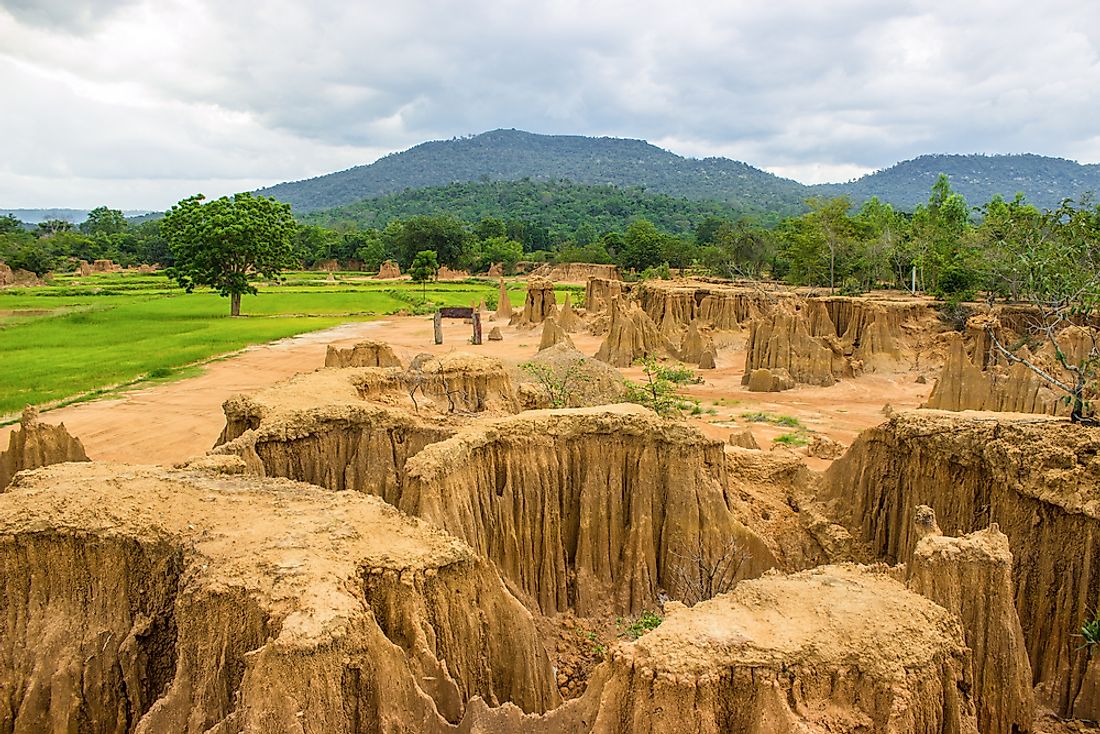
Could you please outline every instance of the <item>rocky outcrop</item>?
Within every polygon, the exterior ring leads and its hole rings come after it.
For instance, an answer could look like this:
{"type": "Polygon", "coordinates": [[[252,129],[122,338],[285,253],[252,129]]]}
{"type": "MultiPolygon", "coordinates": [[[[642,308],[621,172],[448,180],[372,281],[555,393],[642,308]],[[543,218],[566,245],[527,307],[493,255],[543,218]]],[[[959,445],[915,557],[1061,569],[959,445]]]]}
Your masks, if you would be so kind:
{"type": "Polygon", "coordinates": [[[513,322],[525,325],[539,324],[548,316],[554,314],[556,301],[553,282],[538,276],[533,276],[528,279],[526,299],[522,313],[512,318],[513,322]]]}
{"type": "Polygon", "coordinates": [[[528,409],[552,407],[555,402],[560,402],[562,407],[580,408],[622,402],[626,394],[625,380],[619,371],[605,363],[583,354],[569,344],[561,343],[539,352],[529,362],[537,367],[523,373],[529,381],[521,386],[521,401],[524,395],[530,396],[523,406],[528,409]]]}
{"type": "Polygon", "coordinates": [[[1013,601],[1012,558],[1008,538],[995,526],[958,538],[940,536],[930,507],[916,508],[916,523],[931,528],[917,543],[912,557],[907,565],[908,587],[955,614],[961,621],[966,643],[973,653],[974,689],[979,729],[984,734],[1029,731],[1035,714],[1030,667],[1020,624],[1013,601]]]}
{"type": "Polygon", "coordinates": [[[797,384],[786,369],[780,368],[769,369],[765,368],[757,368],[747,375],[747,389],[751,392],[779,392],[793,389],[797,384]]]}
{"type": "Polygon", "coordinates": [[[82,259],[78,261],[76,273],[75,274],[82,277],[88,276],[92,274],[92,268],[90,263],[82,259]]]}
{"type": "Polygon", "coordinates": [[[313,408],[270,418],[257,427],[212,450],[212,456],[240,456],[249,471],[260,476],[284,477],[339,491],[350,490],[379,496],[395,505],[403,492],[406,461],[425,447],[452,436],[455,430],[435,422],[424,420],[412,413],[369,404],[313,408]]]}
{"type": "Polygon", "coordinates": [[[603,734],[653,734],[677,731],[705,734],[795,732],[905,732],[973,734],[976,730],[970,687],[970,657],[953,615],[883,575],[859,567],[829,566],[789,576],[770,575],[741,583],[735,590],[689,609],[674,603],[666,605],[666,617],[661,626],[630,644],[617,647],[577,707],[590,707],[591,731],[603,734]]]}
{"type": "Polygon", "coordinates": [[[6,287],[14,284],[14,276],[12,268],[2,261],[0,261],[0,287],[6,287]]]}
{"type": "Polygon", "coordinates": [[[570,347],[574,347],[572,340],[566,330],[561,327],[554,316],[549,316],[543,322],[543,326],[538,350],[542,351],[558,344],[565,344],[570,347]]]}
{"type": "MultiPolygon", "coordinates": [[[[978,410],[1033,413],[1051,415],[1069,415],[1070,407],[1048,383],[1022,363],[1006,366],[990,352],[986,352],[987,369],[983,371],[972,360],[962,336],[951,332],[947,337],[947,358],[927,402],[923,407],[954,411],[978,410]]],[[[1072,376],[1062,371],[1049,344],[1034,355],[1026,346],[1018,349],[1019,356],[1030,360],[1047,373],[1072,383],[1072,376]]],[[[1070,327],[1064,345],[1071,363],[1075,356],[1072,351],[1084,340],[1073,334],[1083,332],[1075,327],[1070,327]]],[[[989,347],[976,337],[973,350],[980,354],[989,347]]]]}
{"type": "Polygon", "coordinates": [[[749,428],[745,428],[740,431],[735,433],[731,433],[727,441],[729,445],[752,450],[760,450],[760,447],[753,434],[749,428]]]}
{"type": "Polygon", "coordinates": [[[350,367],[402,367],[401,363],[394,353],[392,348],[388,343],[370,340],[357,343],[351,349],[341,349],[332,345],[328,345],[326,353],[325,367],[345,368],[350,367]]]}
{"type": "Polygon", "coordinates": [[[454,352],[434,357],[428,354],[413,360],[408,369],[371,367],[351,368],[327,368],[297,375],[255,393],[235,395],[222,405],[227,421],[216,445],[230,441],[270,420],[317,408],[333,408],[354,407],[366,402],[419,414],[460,416],[481,413],[511,414],[520,410],[518,397],[509,371],[499,359],[483,355],[454,352]]]}
{"type": "Polygon", "coordinates": [[[448,440],[427,447],[408,462],[406,486],[398,506],[455,534],[492,561],[520,597],[545,614],[571,609],[582,615],[610,608],[617,614],[636,614],[654,608],[660,588],[675,598],[684,591],[685,574],[694,570],[692,558],[724,549],[733,538],[746,555],[737,576],[755,576],[775,563],[765,543],[732,516],[725,497],[726,471],[722,445],[685,426],[667,423],[639,406],[623,405],[604,408],[532,412],[467,428],[448,440]]]}
{"type": "Polygon", "coordinates": [[[832,503],[832,513],[880,558],[894,562],[910,557],[918,540],[913,528],[913,507],[930,505],[947,535],[963,535],[997,523],[1008,538],[1014,560],[1012,575],[1015,604],[1024,634],[1038,700],[1064,716],[1100,719],[1100,676],[1074,634],[1100,603],[1100,564],[1096,564],[1100,528],[1100,431],[1046,418],[971,417],[927,411],[896,414],[887,424],[863,432],[847,453],[830,467],[823,480],[822,498],[832,503]]]}
{"type": "Polygon", "coordinates": [[[487,337],[489,341],[503,341],[503,336],[501,331],[498,326],[494,326],[490,331],[487,337]]]}
{"type": "Polygon", "coordinates": [[[832,386],[840,377],[852,375],[851,368],[840,346],[834,338],[813,335],[809,329],[815,322],[788,305],[775,307],[770,315],[753,321],[746,349],[746,359],[743,383],[747,385],[756,369],[783,369],[798,383],[826,386],[832,386]]]}
{"type": "Polygon", "coordinates": [[[393,260],[386,260],[381,265],[379,271],[375,277],[377,279],[395,279],[401,277],[401,271],[397,262],[393,260]]]}
{"type": "Polygon", "coordinates": [[[80,440],[71,436],[63,424],[53,425],[42,423],[35,408],[27,406],[23,412],[19,428],[10,433],[8,450],[0,453],[0,492],[4,491],[18,471],[67,462],[87,462],[89,459],[80,440]]]}
{"type": "Polygon", "coordinates": [[[92,271],[96,273],[106,273],[115,272],[120,270],[122,268],[109,259],[96,259],[92,264],[92,271]]]}
{"type": "Polygon", "coordinates": [[[623,283],[617,279],[595,278],[589,278],[586,283],[585,304],[586,313],[593,314],[608,308],[613,300],[623,295],[623,283]]]}
{"type": "Polygon", "coordinates": [[[571,294],[566,293],[562,307],[557,316],[560,328],[569,333],[574,333],[580,331],[584,326],[584,322],[573,308],[571,301],[571,294]]]}
{"type": "Polygon", "coordinates": [[[680,356],[683,361],[698,364],[701,369],[715,369],[717,353],[712,336],[697,321],[692,321],[685,335],[680,347],[680,356]]]}
{"type": "Polygon", "coordinates": [[[678,356],[677,350],[664,336],[659,333],[656,326],[646,313],[634,304],[615,298],[610,307],[610,319],[607,334],[595,357],[616,367],[625,367],[630,365],[637,359],[647,355],[658,356],[678,356]]]}
{"type": "Polygon", "coordinates": [[[499,263],[491,263],[486,275],[490,278],[498,278],[503,277],[504,274],[503,263],[497,262],[499,263]]]}
{"type": "Polygon", "coordinates": [[[504,280],[502,277],[499,282],[499,289],[497,307],[495,313],[496,320],[509,320],[512,316],[513,311],[504,280]]]}
{"type": "Polygon", "coordinates": [[[466,270],[455,270],[444,265],[439,268],[436,275],[436,280],[463,280],[470,277],[470,273],[466,270]]]}
{"type": "Polygon", "coordinates": [[[534,270],[531,274],[543,277],[555,282],[571,282],[582,283],[591,278],[597,278],[616,281],[621,280],[621,274],[617,266],[609,264],[571,263],[545,264],[534,270]]]}
{"type": "Polygon", "coordinates": [[[9,731],[268,732],[443,732],[462,719],[468,702],[478,696],[493,706],[510,700],[522,710],[539,714],[559,702],[550,667],[527,611],[508,593],[491,567],[461,542],[370,497],[352,493],[333,493],[290,482],[106,464],[69,464],[22,475],[11,492],[0,498],[0,584],[7,613],[0,620],[0,719],[9,731]]]}

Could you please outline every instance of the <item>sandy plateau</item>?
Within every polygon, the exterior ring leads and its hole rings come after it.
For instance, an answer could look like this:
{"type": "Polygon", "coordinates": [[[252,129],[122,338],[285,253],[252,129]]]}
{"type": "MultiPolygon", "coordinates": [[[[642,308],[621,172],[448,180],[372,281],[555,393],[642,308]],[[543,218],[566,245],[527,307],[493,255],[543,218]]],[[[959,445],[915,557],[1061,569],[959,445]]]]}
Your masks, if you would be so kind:
{"type": "Polygon", "coordinates": [[[0,732],[366,733],[373,732],[535,733],[968,734],[1090,731],[1100,717],[1100,647],[1080,635],[1100,605],[1100,429],[1071,425],[1054,393],[990,355],[990,323],[1006,343],[1018,334],[1018,312],[978,310],[966,324],[948,324],[930,301],[888,294],[851,298],[700,281],[624,283],[613,268],[573,267],[531,276],[524,307],[483,314],[485,342],[471,345],[469,322],[444,320],[444,345],[434,345],[431,317],[387,317],[260,346],[209,363],[199,376],[39,414],[31,408],[0,437],[0,603],[0,732]],[[680,389],[697,407],[673,418],[624,400],[626,380],[645,382],[638,359],[646,355],[694,369],[702,380],[680,389]],[[562,304],[549,279],[587,277],[585,298],[562,304]]]}

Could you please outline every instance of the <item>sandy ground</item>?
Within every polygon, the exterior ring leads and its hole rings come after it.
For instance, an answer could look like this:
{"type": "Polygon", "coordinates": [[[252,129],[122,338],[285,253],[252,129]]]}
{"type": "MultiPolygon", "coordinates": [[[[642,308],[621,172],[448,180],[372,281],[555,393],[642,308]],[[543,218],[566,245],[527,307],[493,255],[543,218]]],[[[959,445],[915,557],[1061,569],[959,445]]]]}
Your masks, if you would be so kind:
{"type": "MultiPolygon", "coordinates": [[[[535,355],[542,330],[500,326],[505,340],[474,347],[469,344],[470,326],[459,321],[444,321],[444,345],[433,345],[431,317],[399,317],[376,321],[354,323],[256,346],[208,364],[197,377],[135,390],[118,397],[70,406],[45,413],[43,419],[50,423],[64,422],[71,433],[81,439],[91,459],[126,462],[172,464],[204,452],[212,446],[224,425],[221,404],[235,393],[255,391],[298,373],[323,367],[326,345],[350,346],[364,337],[388,341],[405,363],[420,352],[477,351],[517,364],[535,355]]],[[[808,429],[848,445],[861,430],[884,421],[883,408],[888,402],[896,409],[914,408],[926,399],[934,379],[919,385],[915,373],[861,376],[827,388],[804,386],[781,393],[751,393],[741,384],[744,362],[744,334],[724,336],[717,369],[699,372],[705,381],[686,390],[707,412],[691,421],[708,435],[722,439],[748,425],[762,447],[769,448],[774,437],[793,429],[745,420],[741,414],[755,412],[795,417],[808,429]]],[[[580,333],[571,336],[579,350],[590,355],[596,353],[602,338],[580,333]]],[[[642,379],[640,367],[622,370],[628,378],[642,379]]],[[[809,458],[811,468],[822,470],[829,461],[809,458]]],[[[0,429],[0,446],[6,445],[11,426],[0,429]]],[[[485,334],[499,324],[490,320],[485,323],[485,334]]]]}

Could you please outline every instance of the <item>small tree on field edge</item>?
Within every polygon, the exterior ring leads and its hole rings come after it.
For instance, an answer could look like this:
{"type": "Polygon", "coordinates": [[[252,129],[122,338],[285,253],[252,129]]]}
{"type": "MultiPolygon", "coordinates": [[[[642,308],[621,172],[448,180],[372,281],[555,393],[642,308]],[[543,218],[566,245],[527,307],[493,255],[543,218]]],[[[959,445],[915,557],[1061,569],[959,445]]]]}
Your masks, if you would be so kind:
{"type": "Polygon", "coordinates": [[[432,250],[424,250],[416,253],[409,269],[409,273],[413,282],[422,283],[422,301],[426,300],[426,284],[435,277],[439,269],[439,264],[436,252],[432,250]]]}

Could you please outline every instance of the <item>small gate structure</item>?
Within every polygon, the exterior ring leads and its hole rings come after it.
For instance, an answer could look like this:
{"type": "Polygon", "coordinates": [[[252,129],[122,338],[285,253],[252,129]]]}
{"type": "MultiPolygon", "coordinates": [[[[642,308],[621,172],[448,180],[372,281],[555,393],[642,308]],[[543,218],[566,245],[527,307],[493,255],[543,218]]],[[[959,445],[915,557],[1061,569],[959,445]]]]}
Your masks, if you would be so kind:
{"type": "Polygon", "coordinates": [[[477,345],[482,345],[482,329],[480,312],[478,308],[470,307],[442,307],[437,310],[433,317],[434,331],[434,342],[438,345],[443,344],[442,318],[471,319],[473,332],[471,343],[477,345]]]}

